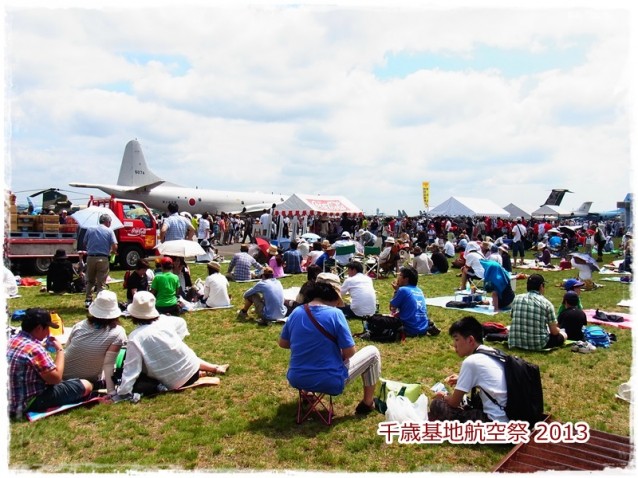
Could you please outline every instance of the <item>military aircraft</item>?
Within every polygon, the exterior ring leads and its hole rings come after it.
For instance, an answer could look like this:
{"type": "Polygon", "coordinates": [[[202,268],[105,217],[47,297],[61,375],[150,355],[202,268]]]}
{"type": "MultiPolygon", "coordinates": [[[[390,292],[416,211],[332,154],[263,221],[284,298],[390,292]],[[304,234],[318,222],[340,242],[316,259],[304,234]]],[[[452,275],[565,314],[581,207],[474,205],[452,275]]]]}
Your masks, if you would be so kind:
{"type": "Polygon", "coordinates": [[[285,200],[289,196],[261,193],[237,192],[183,187],[163,180],[151,171],[146,162],[140,144],[137,140],[132,140],[127,143],[124,152],[118,179],[116,185],[82,183],[76,182],[68,184],[73,187],[99,189],[108,194],[118,198],[140,200],[149,207],[165,212],[169,203],[174,202],[178,204],[180,212],[199,213],[208,212],[212,214],[223,212],[230,213],[242,213],[260,212],[264,209],[269,210],[285,200]]]}

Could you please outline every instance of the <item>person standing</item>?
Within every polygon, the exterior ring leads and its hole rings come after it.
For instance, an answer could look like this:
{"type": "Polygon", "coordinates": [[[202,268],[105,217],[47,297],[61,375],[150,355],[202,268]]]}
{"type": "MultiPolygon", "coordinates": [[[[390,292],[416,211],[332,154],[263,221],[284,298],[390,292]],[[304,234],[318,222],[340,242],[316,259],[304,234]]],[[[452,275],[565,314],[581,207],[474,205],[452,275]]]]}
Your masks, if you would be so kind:
{"type": "Polygon", "coordinates": [[[109,255],[117,253],[117,240],[113,230],[110,229],[111,221],[111,217],[107,214],[102,214],[99,219],[99,224],[87,229],[83,239],[84,244],[84,248],[87,254],[86,269],[87,284],[86,289],[85,307],[88,308],[92,301],[92,295],[94,287],[97,295],[104,288],[109,272],[109,255]]]}
{"type": "Polygon", "coordinates": [[[169,216],[163,221],[160,233],[160,242],[164,242],[174,240],[179,240],[186,239],[191,240],[195,234],[195,229],[190,220],[179,214],[179,208],[178,204],[174,202],[170,202],[168,205],[169,216]]]}
{"type": "Polygon", "coordinates": [[[512,239],[512,252],[514,261],[513,265],[516,266],[516,259],[517,255],[520,255],[520,265],[524,264],[525,247],[524,243],[524,239],[527,233],[527,229],[522,223],[521,217],[516,217],[516,225],[513,226],[512,231],[513,238],[512,239]]]}
{"type": "Polygon", "coordinates": [[[198,241],[200,246],[204,240],[208,241],[210,238],[211,229],[210,220],[210,216],[206,211],[199,220],[198,224],[197,235],[198,241]]]}

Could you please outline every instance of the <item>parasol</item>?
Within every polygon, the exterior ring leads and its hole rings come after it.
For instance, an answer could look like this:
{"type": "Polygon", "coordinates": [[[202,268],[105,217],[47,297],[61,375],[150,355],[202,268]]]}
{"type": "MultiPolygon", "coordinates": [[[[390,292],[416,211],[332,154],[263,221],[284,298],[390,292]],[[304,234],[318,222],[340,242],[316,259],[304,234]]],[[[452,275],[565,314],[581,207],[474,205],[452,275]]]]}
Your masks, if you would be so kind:
{"type": "Polygon", "coordinates": [[[258,247],[267,257],[268,254],[268,249],[270,245],[268,241],[262,238],[257,237],[255,240],[258,247]]]}
{"type": "Polygon", "coordinates": [[[314,233],[308,232],[300,236],[302,237],[302,238],[311,243],[315,242],[321,239],[321,237],[314,233]]]}
{"type": "Polygon", "coordinates": [[[583,261],[580,263],[586,264],[590,267],[592,271],[600,271],[600,268],[597,263],[595,259],[589,255],[584,253],[576,253],[578,252],[570,254],[572,257],[576,259],[576,263],[578,260],[583,261]]]}
{"type": "Polygon", "coordinates": [[[158,245],[157,249],[159,253],[166,256],[181,257],[185,258],[188,257],[194,257],[206,254],[203,248],[196,242],[191,240],[182,239],[180,240],[166,241],[158,245]]]}
{"type": "Polygon", "coordinates": [[[111,209],[105,207],[93,206],[89,206],[76,212],[70,216],[77,223],[79,228],[87,228],[99,225],[99,218],[104,214],[110,215],[111,220],[110,229],[115,230],[124,227],[124,226],[120,220],[111,209]]]}

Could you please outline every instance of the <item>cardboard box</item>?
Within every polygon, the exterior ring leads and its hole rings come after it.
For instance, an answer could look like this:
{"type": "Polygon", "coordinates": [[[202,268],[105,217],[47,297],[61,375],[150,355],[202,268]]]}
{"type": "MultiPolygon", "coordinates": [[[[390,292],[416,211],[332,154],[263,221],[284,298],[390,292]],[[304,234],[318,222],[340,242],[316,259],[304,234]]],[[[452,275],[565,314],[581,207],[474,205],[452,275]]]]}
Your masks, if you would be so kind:
{"type": "Polygon", "coordinates": [[[22,226],[27,225],[27,226],[31,225],[32,226],[35,222],[35,216],[21,214],[17,214],[17,222],[22,226]]]}
{"type": "Polygon", "coordinates": [[[75,233],[77,232],[78,224],[74,223],[72,224],[61,224],[59,229],[60,233],[75,233]]]}
{"type": "Polygon", "coordinates": [[[35,223],[38,224],[59,224],[59,216],[57,215],[38,215],[33,217],[35,217],[35,223]]]}
{"type": "Polygon", "coordinates": [[[42,223],[40,224],[35,224],[35,231],[50,233],[59,233],[59,224],[52,224],[42,223]]]}

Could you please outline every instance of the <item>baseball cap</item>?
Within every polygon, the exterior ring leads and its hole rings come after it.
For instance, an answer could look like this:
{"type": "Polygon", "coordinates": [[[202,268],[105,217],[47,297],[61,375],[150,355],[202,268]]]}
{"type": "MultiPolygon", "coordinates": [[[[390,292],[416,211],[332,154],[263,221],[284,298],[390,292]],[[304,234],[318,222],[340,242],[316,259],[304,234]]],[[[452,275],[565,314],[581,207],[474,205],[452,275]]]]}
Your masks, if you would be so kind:
{"type": "Polygon", "coordinates": [[[563,286],[565,290],[570,291],[574,289],[576,287],[581,287],[585,285],[583,282],[577,279],[569,279],[564,282],[563,286]]]}
{"type": "Polygon", "coordinates": [[[26,310],[21,323],[23,329],[27,331],[33,330],[38,326],[47,326],[55,329],[59,329],[59,325],[53,322],[49,311],[45,309],[39,308],[30,308],[26,310]]]}

